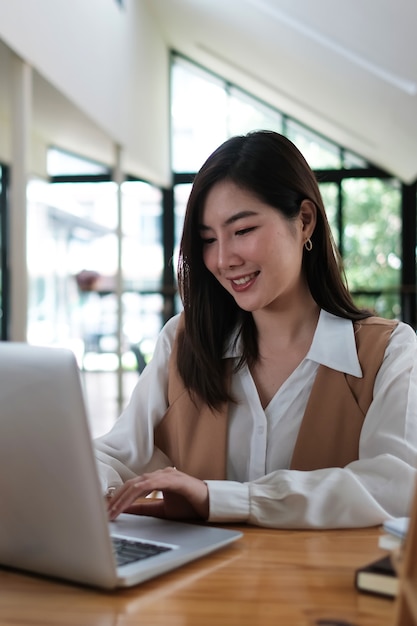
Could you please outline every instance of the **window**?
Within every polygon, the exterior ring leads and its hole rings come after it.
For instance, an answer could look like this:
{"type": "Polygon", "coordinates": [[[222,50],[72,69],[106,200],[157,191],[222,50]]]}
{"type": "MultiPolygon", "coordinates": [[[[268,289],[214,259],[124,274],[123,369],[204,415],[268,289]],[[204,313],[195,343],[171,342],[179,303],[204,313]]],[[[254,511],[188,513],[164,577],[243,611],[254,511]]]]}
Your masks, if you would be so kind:
{"type": "Polygon", "coordinates": [[[289,119],[286,124],[285,129],[285,134],[298,148],[302,153],[312,169],[340,169],[342,165],[341,160],[341,151],[339,147],[298,123],[293,120],[289,119]]]}
{"type": "Polygon", "coordinates": [[[401,237],[400,188],[397,180],[383,180],[372,178],[362,178],[351,179],[347,178],[342,183],[344,215],[343,244],[345,268],[349,286],[360,306],[375,308],[377,314],[391,318],[396,318],[401,314],[400,303],[401,267],[401,237]]]}
{"type": "Polygon", "coordinates": [[[281,132],[295,143],[317,175],[334,239],[344,259],[349,286],[358,305],[373,309],[379,314],[388,318],[401,317],[401,194],[399,181],[374,167],[359,156],[327,139],[293,119],[240,89],[179,55],[173,54],[172,59],[172,140],[174,180],[178,182],[174,189],[176,258],[189,188],[180,173],[187,173],[189,182],[213,150],[228,137],[258,129],[268,129],[281,132]]]}
{"type": "Polygon", "coordinates": [[[50,176],[87,175],[110,174],[109,169],[104,165],[57,148],[50,148],[47,153],[47,171],[50,176]]]}
{"type": "Polygon", "coordinates": [[[217,79],[210,74],[185,62],[173,64],[172,70],[171,114],[172,124],[172,167],[175,172],[192,172],[197,170],[213,150],[227,138],[227,98],[222,81],[217,79]]]}
{"type": "Polygon", "coordinates": [[[111,181],[108,170],[103,166],[60,151],[54,148],[48,156],[48,163],[54,172],[53,183],[34,179],[28,186],[28,230],[27,245],[29,281],[28,339],[31,343],[66,346],[75,352],[83,369],[98,371],[116,370],[118,366],[119,307],[118,276],[120,261],[122,280],[122,355],[124,367],[135,370],[138,364],[136,355],[138,348],[145,359],[150,358],[162,324],[164,305],[162,290],[163,258],[162,233],[162,190],[143,181],[125,181],[121,186],[121,225],[118,224],[117,185],[111,181]]]}

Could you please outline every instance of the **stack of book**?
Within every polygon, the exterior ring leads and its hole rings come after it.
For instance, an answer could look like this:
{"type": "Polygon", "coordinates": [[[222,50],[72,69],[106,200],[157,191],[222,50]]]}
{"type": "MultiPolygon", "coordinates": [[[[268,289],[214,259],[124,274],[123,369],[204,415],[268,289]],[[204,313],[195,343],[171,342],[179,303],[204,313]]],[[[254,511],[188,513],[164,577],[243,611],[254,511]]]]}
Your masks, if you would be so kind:
{"type": "Polygon", "coordinates": [[[399,589],[399,579],[396,564],[406,536],[409,524],[409,517],[390,520],[384,523],[383,527],[384,533],[379,539],[379,547],[388,551],[384,556],[356,570],[355,575],[355,586],[360,591],[390,598],[396,597],[399,589]]]}

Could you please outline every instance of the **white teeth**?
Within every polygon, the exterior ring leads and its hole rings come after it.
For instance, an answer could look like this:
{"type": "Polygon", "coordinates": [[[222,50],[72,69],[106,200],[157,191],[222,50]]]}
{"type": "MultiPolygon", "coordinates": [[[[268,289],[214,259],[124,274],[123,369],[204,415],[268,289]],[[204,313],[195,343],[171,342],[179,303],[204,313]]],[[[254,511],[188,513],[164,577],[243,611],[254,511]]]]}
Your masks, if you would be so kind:
{"type": "Polygon", "coordinates": [[[248,282],[252,279],[252,276],[247,276],[242,278],[234,280],[232,281],[237,285],[242,285],[248,282]]]}

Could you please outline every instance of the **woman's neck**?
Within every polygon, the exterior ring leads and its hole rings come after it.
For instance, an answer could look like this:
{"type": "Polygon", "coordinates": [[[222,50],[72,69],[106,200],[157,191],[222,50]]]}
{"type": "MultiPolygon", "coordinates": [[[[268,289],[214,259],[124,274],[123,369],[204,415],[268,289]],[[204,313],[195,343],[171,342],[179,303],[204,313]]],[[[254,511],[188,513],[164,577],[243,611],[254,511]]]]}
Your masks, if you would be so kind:
{"type": "Polygon", "coordinates": [[[298,302],[296,306],[289,306],[280,308],[276,307],[259,311],[253,313],[254,320],[258,331],[258,340],[259,348],[261,353],[266,350],[269,352],[268,346],[274,350],[278,347],[282,349],[297,343],[312,340],[317,324],[320,311],[319,307],[310,294],[298,302]]]}

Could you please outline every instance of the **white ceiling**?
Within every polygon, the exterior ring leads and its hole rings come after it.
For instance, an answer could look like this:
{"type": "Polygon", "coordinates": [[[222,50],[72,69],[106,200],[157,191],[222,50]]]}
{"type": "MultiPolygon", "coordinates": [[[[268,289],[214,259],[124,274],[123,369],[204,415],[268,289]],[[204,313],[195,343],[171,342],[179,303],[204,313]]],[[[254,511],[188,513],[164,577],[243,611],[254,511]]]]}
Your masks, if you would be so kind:
{"type": "Polygon", "coordinates": [[[311,127],[401,178],[406,183],[417,179],[417,4],[414,0],[265,0],[144,0],[160,27],[169,46],[197,61],[311,127]]]}
{"type": "MultiPolygon", "coordinates": [[[[83,113],[34,69],[33,74],[33,117],[32,121],[34,138],[39,138],[39,145],[44,146],[44,142],[60,147],[110,166],[114,160],[114,149],[111,139],[89,118],[83,113]]],[[[11,62],[13,54],[6,44],[0,40],[0,126],[4,120],[8,121],[12,118],[10,90],[4,87],[12,84],[11,62]]],[[[0,154],[3,148],[5,155],[10,151],[10,138],[6,137],[7,133],[0,134],[0,154]]],[[[32,172],[42,176],[46,176],[44,153],[36,165],[42,163],[42,167],[32,172]]]]}
{"type": "MultiPolygon", "coordinates": [[[[133,0],[145,4],[157,24],[168,46],[184,54],[314,129],[409,183],[417,178],[417,0],[288,0],[133,0]]],[[[53,136],[54,143],[109,164],[114,161],[113,145],[109,137],[36,72],[34,76],[34,131],[41,136],[53,136]]],[[[10,50],[0,40],[0,84],[9,84],[4,79],[9,70],[10,50]]],[[[0,88],[0,119],[7,114],[8,95],[0,88]]],[[[0,136],[0,152],[6,140],[0,136]]]]}

